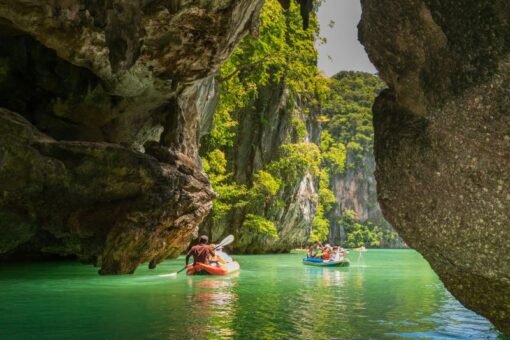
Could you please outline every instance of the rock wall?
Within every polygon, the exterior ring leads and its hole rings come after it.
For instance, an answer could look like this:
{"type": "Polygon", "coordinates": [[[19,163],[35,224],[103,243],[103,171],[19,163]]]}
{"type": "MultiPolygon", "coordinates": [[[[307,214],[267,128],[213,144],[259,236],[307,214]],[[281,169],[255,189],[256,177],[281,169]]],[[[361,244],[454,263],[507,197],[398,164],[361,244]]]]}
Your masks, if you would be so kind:
{"type": "Polygon", "coordinates": [[[373,174],[375,167],[375,161],[373,155],[366,153],[363,157],[363,166],[358,167],[353,166],[348,153],[346,162],[352,166],[346,169],[345,174],[335,174],[332,179],[332,187],[337,199],[337,205],[335,208],[339,213],[339,217],[344,209],[349,209],[355,211],[360,221],[374,220],[378,220],[382,218],[382,214],[377,203],[376,184],[373,174]]]}
{"type": "Polygon", "coordinates": [[[207,128],[217,97],[213,75],[244,34],[257,31],[258,14],[263,1],[194,1],[52,0],[34,1],[8,0],[0,2],[0,108],[1,131],[0,160],[0,258],[16,258],[26,255],[39,257],[45,254],[74,255],[85,261],[97,263],[104,274],[133,272],[138,264],[149,260],[151,268],[163,259],[184,249],[209,211],[214,197],[207,178],[201,173],[198,158],[198,138],[207,128]]]}
{"type": "MultiPolygon", "coordinates": [[[[238,184],[252,186],[256,173],[280,157],[280,148],[283,144],[303,142],[318,142],[320,133],[314,113],[305,113],[307,107],[303,104],[297,103],[296,98],[290,99],[289,91],[284,84],[273,84],[260,90],[257,99],[235,114],[235,118],[239,123],[236,129],[236,138],[233,147],[226,153],[235,180],[238,184]],[[296,119],[306,126],[307,136],[298,137],[295,124],[296,119]]],[[[287,252],[306,243],[310,233],[311,225],[317,209],[317,192],[318,180],[311,173],[306,173],[297,180],[285,184],[268,205],[261,201],[256,209],[234,209],[224,220],[214,223],[210,217],[200,229],[212,239],[218,239],[231,233],[235,235],[237,240],[232,251],[243,253],[287,252]],[[248,212],[263,216],[276,224],[279,238],[275,239],[263,234],[252,233],[242,227],[248,212]]]]}
{"type": "Polygon", "coordinates": [[[360,35],[372,61],[390,88],[379,96],[374,107],[375,149],[377,167],[378,197],[385,216],[410,246],[422,253],[447,287],[465,306],[487,317],[502,331],[510,334],[510,214],[510,105],[508,101],[510,85],[510,25],[510,4],[506,1],[446,1],[424,0],[364,1],[360,35]]]}
{"type": "MultiPolygon", "coordinates": [[[[344,173],[337,173],[331,174],[331,187],[336,199],[336,203],[328,215],[330,222],[330,232],[329,241],[334,244],[339,244],[345,241],[345,232],[344,227],[340,223],[344,210],[348,209],[355,212],[360,222],[370,221],[375,225],[387,230],[392,230],[391,225],[385,220],[377,200],[377,184],[374,177],[375,165],[375,160],[372,152],[366,152],[363,156],[362,164],[358,164],[351,159],[352,155],[348,153],[346,163],[351,165],[347,167],[344,173]]],[[[403,245],[397,239],[394,244],[381,244],[382,247],[398,247],[403,245]]]]}

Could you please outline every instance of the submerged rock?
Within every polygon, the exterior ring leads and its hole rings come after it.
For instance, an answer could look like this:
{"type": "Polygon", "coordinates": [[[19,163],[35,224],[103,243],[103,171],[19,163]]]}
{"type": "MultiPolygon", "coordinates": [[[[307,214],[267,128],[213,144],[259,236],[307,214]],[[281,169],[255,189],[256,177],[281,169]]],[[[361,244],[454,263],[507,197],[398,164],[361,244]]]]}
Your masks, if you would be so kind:
{"type": "Polygon", "coordinates": [[[363,1],[363,16],[360,26],[360,36],[372,61],[389,88],[379,96],[374,107],[376,174],[379,201],[385,216],[410,246],[421,252],[451,292],[467,307],[487,317],[502,331],[510,334],[510,211],[510,102],[510,54],[509,27],[510,5],[505,1],[478,2],[466,1],[399,0],[395,1],[363,1]]]}

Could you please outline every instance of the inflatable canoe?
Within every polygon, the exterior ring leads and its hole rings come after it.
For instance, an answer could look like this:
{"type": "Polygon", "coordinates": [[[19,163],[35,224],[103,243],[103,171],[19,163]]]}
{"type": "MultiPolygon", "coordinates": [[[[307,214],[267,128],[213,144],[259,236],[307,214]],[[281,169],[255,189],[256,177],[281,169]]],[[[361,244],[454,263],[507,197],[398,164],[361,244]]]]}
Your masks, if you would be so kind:
{"type": "Polygon", "coordinates": [[[303,258],[303,264],[308,265],[324,267],[344,267],[349,266],[350,263],[348,259],[344,258],[340,258],[339,260],[324,260],[320,258],[310,258],[306,257],[308,258],[303,258]]]}
{"type": "Polygon", "coordinates": [[[240,269],[239,262],[234,261],[220,265],[222,266],[203,264],[205,263],[198,263],[194,266],[190,266],[186,271],[187,275],[226,275],[237,271],[240,269]]]}

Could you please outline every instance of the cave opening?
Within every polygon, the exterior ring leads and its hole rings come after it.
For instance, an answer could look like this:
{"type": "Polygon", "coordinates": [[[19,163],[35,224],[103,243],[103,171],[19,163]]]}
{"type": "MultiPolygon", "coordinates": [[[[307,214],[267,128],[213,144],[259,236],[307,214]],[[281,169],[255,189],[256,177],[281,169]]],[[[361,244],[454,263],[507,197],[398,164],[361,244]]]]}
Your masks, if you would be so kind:
{"type": "Polygon", "coordinates": [[[114,106],[117,97],[108,95],[93,97],[94,92],[99,93],[104,93],[100,79],[86,68],[77,66],[59,57],[55,51],[43,45],[31,36],[15,29],[4,22],[0,27],[0,39],[2,43],[0,47],[0,106],[22,115],[42,132],[58,140],[104,141],[105,137],[102,127],[106,122],[92,119],[99,109],[92,104],[94,100],[100,100],[102,105],[109,107],[114,106]]]}

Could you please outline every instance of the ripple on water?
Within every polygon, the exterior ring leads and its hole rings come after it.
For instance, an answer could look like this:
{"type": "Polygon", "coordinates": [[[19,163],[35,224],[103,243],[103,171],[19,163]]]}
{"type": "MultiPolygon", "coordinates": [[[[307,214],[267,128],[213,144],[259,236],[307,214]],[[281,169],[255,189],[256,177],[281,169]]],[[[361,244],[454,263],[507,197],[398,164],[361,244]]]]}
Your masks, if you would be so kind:
{"type": "Polygon", "coordinates": [[[97,269],[73,263],[47,264],[34,264],[22,266],[4,266],[0,268],[0,338],[95,338],[160,338],[181,339],[224,338],[253,339],[275,338],[288,339],[301,338],[305,339],[430,338],[434,339],[457,338],[496,339],[498,334],[487,320],[464,308],[447,292],[421,256],[414,251],[369,251],[351,258],[352,267],[346,268],[321,268],[301,265],[301,255],[238,256],[242,272],[228,277],[188,277],[184,275],[162,276],[182,269],[182,259],[165,261],[154,272],[141,267],[133,276],[106,277],[97,275],[97,269]]]}

